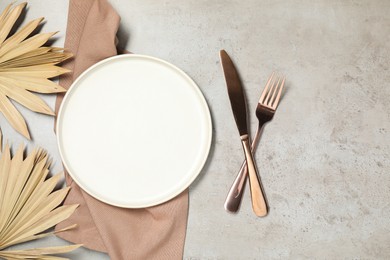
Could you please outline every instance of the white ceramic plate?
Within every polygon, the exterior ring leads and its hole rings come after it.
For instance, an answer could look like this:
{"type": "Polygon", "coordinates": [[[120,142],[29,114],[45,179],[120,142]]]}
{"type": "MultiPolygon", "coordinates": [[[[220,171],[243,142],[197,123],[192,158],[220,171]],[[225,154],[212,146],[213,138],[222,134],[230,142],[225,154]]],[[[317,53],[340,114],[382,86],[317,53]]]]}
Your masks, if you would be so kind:
{"type": "Polygon", "coordinates": [[[162,60],[147,56],[130,54],[112,57],[98,63],[87,70],[75,81],[67,93],[60,108],[57,123],[57,137],[60,153],[66,168],[76,183],[90,195],[108,204],[129,208],[139,208],[153,206],[169,200],[184,191],[194,180],[200,172],[208,156],[212,135],[212,129],[210,113],[204,97],[195,83],[180,69],[162,60]]]}

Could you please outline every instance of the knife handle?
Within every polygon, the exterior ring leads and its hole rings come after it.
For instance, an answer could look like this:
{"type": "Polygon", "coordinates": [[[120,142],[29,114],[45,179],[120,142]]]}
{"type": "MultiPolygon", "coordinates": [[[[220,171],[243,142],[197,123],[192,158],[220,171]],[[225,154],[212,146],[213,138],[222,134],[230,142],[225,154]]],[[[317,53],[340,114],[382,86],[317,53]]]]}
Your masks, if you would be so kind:
{"type": "MultiPolygon", "coordinates": [[[[233,213],[237,212],[239,208],[241,203],[248,174],[246,160],[244,160],[239,172],[230,189],[226,198],[224,206],[226,210],[233,213]]],[[[260,122],[252,142],[251,149],[253,157],[258,145],[264,124],[261,123],[260,122]]]]}
{"type": "Polygon", "coordinates": [[[245,154],[247,164],[249,179],[249,183],[251,194],[252,203],[252,207],[254,212],[257,216],[262,217],[267,215],[267,205],[265,200],[263,191],[261,186],[261,182],[255,165],[249,142],[249,137],[245,134],[241,139],[245,154]]]}

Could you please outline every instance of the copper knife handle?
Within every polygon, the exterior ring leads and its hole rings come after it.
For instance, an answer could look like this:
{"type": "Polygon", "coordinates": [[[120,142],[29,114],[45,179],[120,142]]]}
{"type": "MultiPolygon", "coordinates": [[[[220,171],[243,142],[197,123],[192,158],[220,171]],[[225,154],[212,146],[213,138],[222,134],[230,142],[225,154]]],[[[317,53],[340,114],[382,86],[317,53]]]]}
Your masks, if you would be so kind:
{"type": "MultiPolygon", "coordinates": [[[[226,199],[225,202],[224,206],[226,210],[233,213],[237,212],[240,206],[242,199],[247,178],[247,172],[248,174],[246,160],[244,160],[239,172],[234,181],[230,189],[226,199]]],[[[263,127],[262,123],[258,128],[253,139],[251,147],[252,151],[253,155],[255,151],[259,142],[263,127]]]]}
{"type": "Polygon", "coordinates": [[[254,161],[252,153],[248,135],[244,135],[241,139],[245,154],[247,164],[249,179],[249,184],[251,193],[252,205],[253,210],[256,215],[260,217],[267,215],[267,207],[263,192],[262,190],[261,183],[254,161]]]}

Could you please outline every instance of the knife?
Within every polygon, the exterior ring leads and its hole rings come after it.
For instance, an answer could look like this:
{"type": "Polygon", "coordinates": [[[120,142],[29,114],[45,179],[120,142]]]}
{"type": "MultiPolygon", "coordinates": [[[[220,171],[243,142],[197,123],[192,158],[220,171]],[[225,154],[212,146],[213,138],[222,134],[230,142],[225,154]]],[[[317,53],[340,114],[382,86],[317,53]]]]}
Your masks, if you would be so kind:
{"type": "Polygon", "coordinates": [[[227,87],[232,110],[238,129],[245,154],[248,170],[250,190],[251,192],[252,207],[254,212],[257,216],[263,216],[267,215],[267,206],[262,189],[260,180],[251,150],[250,142],[248,133],[247,114],[246,102],[241,82],[234,64],[225,50],[220,50],[220,57],[227,87]]]}

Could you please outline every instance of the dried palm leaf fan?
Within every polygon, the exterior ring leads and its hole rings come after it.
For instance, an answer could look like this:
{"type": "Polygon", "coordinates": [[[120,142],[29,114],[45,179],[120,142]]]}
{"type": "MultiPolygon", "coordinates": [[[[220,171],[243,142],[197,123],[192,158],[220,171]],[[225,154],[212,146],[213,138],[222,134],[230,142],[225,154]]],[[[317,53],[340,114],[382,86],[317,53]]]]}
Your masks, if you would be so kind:
{"type": "Polygon", "coordinates": [[[19,17],[25,8],[26,2],[15,6],[11,4],[7,6],[0,16],[0,110],[11,125],[16,130],[30,140],[30,135],[25,120],[9,99],[9,98],[19,103],[33,111],[49,115],[54,115],[54,113],[41,98],[30,92],[47,93],[52,93],[65,92],[66,90],[48,79],[67,73],[69,71],[56,65],[73,56],[68,53],[64,53],[62,48],[48,47],[42,46],[56,33],[42,33],[31,36],[43,20],[43,18],[36,19],[28,23],[15,33],[10,35],[11,31],[19,17]]]}
{"type": "MultiPolygon", "coordinates": [[[[66,219],[74,212],[78,205],[73,205],[59,206],[64,199],[68,192],[69,188],[62,189],[52,192],[60,179],[60,174],[55,175],[51,178],[47,178],[50,164],[47,154],[43,150],[39,149],[33,151],[24,159],[24,147],[20,146],[13,157],[11,154],[8,143],[1,154],[0,161],[0,259],[67,259],[49,255],[55,254],[67,253],[81,246],[77,245],[53,247],[23,250],[4,250],[8,247],[21,243],[42,238],[56,233],[65,231],[75,227],[75,225],[71,226],[59,231],[42,233],[62,221],[66,219]]],[[[0,134],[0,151],[2,146],[1,143],[1,131],[0,134]]]]}

